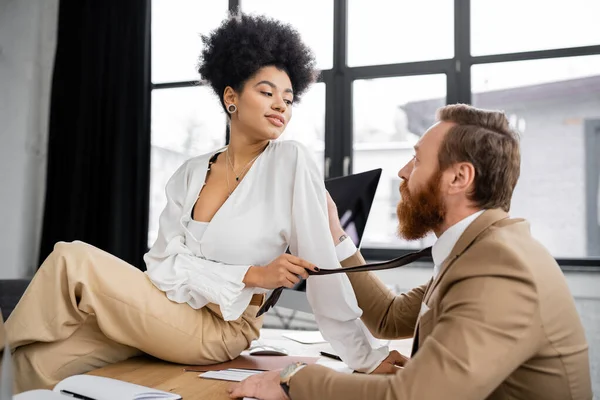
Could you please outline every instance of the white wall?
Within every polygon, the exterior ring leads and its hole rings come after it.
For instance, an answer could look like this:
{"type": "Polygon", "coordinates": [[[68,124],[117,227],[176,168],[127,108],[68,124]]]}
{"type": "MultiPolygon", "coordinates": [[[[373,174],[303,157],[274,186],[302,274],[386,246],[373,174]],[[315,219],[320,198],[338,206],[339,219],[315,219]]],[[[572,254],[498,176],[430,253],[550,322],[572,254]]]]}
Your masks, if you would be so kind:
{"type": "Polygon", "coordinates": [[[0,279],[31,276],[36,268],[41,227],[45,186],[46,151],[50,88],[56,42],[56,33],[58,10],[58,0],[0,0],[0,254],[2,258],[0,265],[0,279]]]}

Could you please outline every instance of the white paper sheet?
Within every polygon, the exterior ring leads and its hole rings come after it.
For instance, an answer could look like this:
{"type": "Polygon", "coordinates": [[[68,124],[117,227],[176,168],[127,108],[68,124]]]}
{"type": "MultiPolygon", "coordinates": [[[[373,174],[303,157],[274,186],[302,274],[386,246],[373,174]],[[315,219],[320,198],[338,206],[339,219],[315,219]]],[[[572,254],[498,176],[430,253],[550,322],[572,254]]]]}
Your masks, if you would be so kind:
{"type": "Polygon", "coordinates": [[[210,371],[200,374],[199,373],[199,377],[207,379],[213,379],[230,381],[239,382],[253,375],[258,374],[265,371],[248,370],[244,369],[225,369],[227,370],[210,371]]]}
{"type": "Polygon", "coordinates": [[[320,331],[302,331],[300,332],[292,332],[283,334],[282,336],[287,338],[298,342],[303,344],[307,344],[328,343],[323,337],[320,331]]]}
{"type": "Polygon", "coordinates": [[[350,374],[354,372],[351,368],[349,368],[346,363],[340,361],[332,360],[326,358],[322,358],[318,360],[316,364],[319,365],[335,370],[335,371],[350,374]]]}

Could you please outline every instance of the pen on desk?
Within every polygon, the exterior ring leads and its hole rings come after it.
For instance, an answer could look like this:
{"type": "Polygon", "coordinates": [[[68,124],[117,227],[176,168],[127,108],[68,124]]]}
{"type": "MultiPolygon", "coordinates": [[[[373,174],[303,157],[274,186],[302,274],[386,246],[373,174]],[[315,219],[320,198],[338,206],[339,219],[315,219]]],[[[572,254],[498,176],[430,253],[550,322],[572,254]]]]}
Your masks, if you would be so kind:
{"type": "Polygon", "coordinates": [[[93,398],[82,395],[66,390],[60,390],[60,393],[63,394],[67,395],[74,398],[84,400],[96,400],[93,398]]]}
{"type": "Polygon", "coordinates": [[[341,361],[343,360],[338,356],[330,353],[329,353],[322,351],[320,351],[320,354],[323,356],[327,357],[341,361]]]}

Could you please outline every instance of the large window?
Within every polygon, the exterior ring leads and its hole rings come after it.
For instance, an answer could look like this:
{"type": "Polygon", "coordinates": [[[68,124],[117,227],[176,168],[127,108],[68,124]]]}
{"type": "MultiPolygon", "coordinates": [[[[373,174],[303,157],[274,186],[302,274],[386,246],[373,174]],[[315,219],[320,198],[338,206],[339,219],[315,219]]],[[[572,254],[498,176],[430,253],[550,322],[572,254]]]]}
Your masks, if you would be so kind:
{"type": "Polygon", "coordinates": [[[434,240],[431,236],[419,242],[409,242],[399,239],[396,234],[397,226],[396,205],[400,199],[399,190],[400,180],[398,176],[399,169],[412,158],[414,151],[413,147],[420,137],[421,133],[434,123],[434,116],[429,109],[423,109],[419,105],[426,102],[434,102],[438,108],[446,104],[446,75],[441,74],[417,76],[384,78],[365,80],[355,80],[353,87],[353,134],[353,172],[360,172],[382,167],[382,174],[363,240],[362,245],[368,247],[387,247],[418,248],[429,244],[434,240]]]}
{"type": "Polygon", "coordinates": [[[388,0],[349,0],[348,5],[348,66],[359,66],[408,62],[451,58],[454,53],[453,27],[454,23],[453,16],[454,8],[452,0],[393,1],[388,0]],[[410,40],[398,40],[398,38],[410,38],[410,40]]]}
{"type": "Polygon", "coordinates": [[[313,152],[315,159],[323,173],[325,125],[325,97],[326,95],[324,83],[316,83],[304,94],[300,102],[294,103],[293,107],[292,116],[286,129],[279,140],[294,140],[303,144],[313,152]]]}
{"type": "Polygon", "coordinates": [[[218,26],[221,21],[226,17],[228,9],[228,0],[211,0],[209,5],[203,1],[193,0],[152,0],[152,83],[161,83],[191,81],[199,80],[196,70],[197,62],[201,47],[201,35],[206,34],[218,26]]]}
{"type": "Polygon", "coordinates": [[[151,133],[152,137],[151,166],[151,186],[149,232],[148,238],[150,246],[155,240],[158,232],[158,218],[166,204],[165,187],[170,176],[188,159],[222,147],[225,143],[225,130],[226,116],[213,92],[207,87],[198,87],[173,88],[152,91],[151,133]]]}
{"type": "Polygon", "coordinates": [[[201,47],[199,36],[215,28],[229,9],[268,15],[294,25],[315,53],[321,73],[320,79],[294,108],[292,121],[281,140],[294,139],[311,148],[326,178],[377,168],[384,169],[362,244],[363,252],[372,259],[393,257],[399,252],[429,245],[435,238],[429,237],[417,242],[406,242],[396,237],[395,206],[399,199],[397,172],[412,155],[412,146],[433,122],[436,109],[444,104],[461,102],[506,111],[512,125],[521,132],[522,160],[521,177],[513,199],[511,215],[530,220],[533,234],[565,265],[600,265],[600,172],[596,158],[600,150],[600,35],[595,19],[600,12],[598,0],[573,0],[568,2],[463,0],[388,1],[384,0],[340,0],[288,2],[265,0],[218,0],[210,2],[153,0],[152,195],[149,240],[156,234],[158,215],[163,205],[165,181],[185,159],[225,144],[225,117],[214,94],[197,82],[196,63],[201,47]]]}
{"type": "Polygon", "coordinates": [[[473,104],[478,107],[505,110],[511,122],[521,133],[521,148],[522,162],[520,179],[514,194],[511,214],[528,218],[534,236],[550,249],[555,256],[574,258],[600,255],[599,247],[590,248],[587,239],[594,227],[591,210],[586,205],[587,196],[598,196],[586,190],[587,174],[597,176],[598,170],[586,162],[586,136],[596,132],[586,132],[585,121],[600,119],[600,55],[591,56],[522,61],[476,65],[472,69],[473,104]]]}
{"type": "Polygon", "coordinates": [[[293,25],[299,32],[303,39],[313,51],[317,60],[317,67],[323,70],[331,68],[333,63],[333,0],[314,0],[292,1],[268,0],[241,0],[241,8],[243,12],[260,15],[265,15],[293,25]]]}
{"type": "Polygon", "coordinates": [[[157,237],[160,214],[166,204],[165,187],[170,176],[188,159],[221,147],[225,144],[226,118],[217,98],[209,88],[200,84],[197,70],[198,58],[202,47],[201,36],[216,28],[228,13],[228,0],[213,0],[208,8],[205,3],[194,0],[181,0],[176,2],[165,0],[152,0],[152,82],[154,86],[151,101],[151,172],[148,244],[150,247],[157,237]]]}
{"type": "Polygon", "coordinates": [[[600,2],[596,0],[575,0],[552,2],[541,0],[491,0],[471,0],[471,52],[473,56],[519,52],[596,45],[600,44],[600,30],[598,26],[597,16],[600,15],[600,2]]]}

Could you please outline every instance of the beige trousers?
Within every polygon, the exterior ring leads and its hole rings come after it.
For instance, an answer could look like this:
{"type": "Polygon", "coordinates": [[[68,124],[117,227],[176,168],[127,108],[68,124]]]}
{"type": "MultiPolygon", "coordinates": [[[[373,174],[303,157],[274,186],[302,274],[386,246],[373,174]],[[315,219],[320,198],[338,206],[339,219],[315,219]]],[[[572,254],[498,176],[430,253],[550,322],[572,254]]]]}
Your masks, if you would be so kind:
{"type": "Polygon", "coordinates": [[[255,318],[259,306],[251,305],[237,321],[224,321],[216,304],[210,304],[199,310],[170,301],[165,294],[154,286],[143,272],[112,255],[83,242],[61,243],[57,244],[36,274],[17,306],[6,322],[6,334],[14,353],[16,393],[27,390],[52,387],[64,377],[82,373],[144,353],[173,363],[204,365],[226,361],[235,358],[259,336],[262,318],[255,318]]]}

